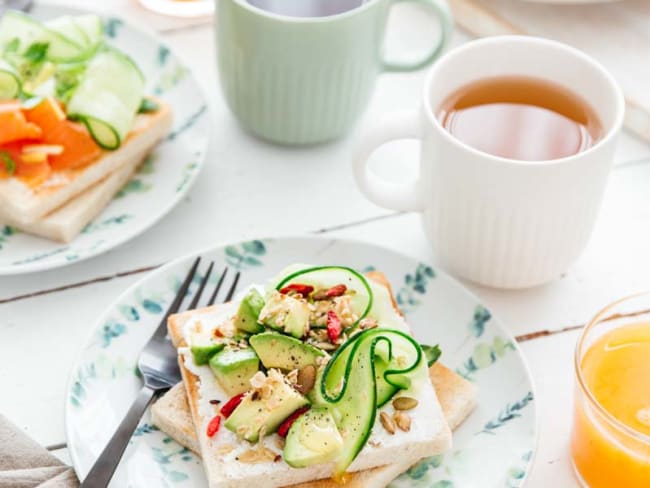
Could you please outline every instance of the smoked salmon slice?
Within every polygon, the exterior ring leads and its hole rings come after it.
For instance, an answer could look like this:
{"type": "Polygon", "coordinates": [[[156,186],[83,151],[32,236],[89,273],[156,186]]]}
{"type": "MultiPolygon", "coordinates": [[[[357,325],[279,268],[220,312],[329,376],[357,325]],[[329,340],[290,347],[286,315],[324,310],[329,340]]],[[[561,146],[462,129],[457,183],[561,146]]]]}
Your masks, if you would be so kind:
{"type": "Polygon", "coordinates": [[[65,113],[54,99],[48,97],[33,108],[25,110],[25,116],[28,121],[33,123],[42,129],[42,136],[39,140],[45,144],[60,145],[65,148],[60,155],[50,155],[49,160],[52,169],[57,170],[80,168],[88,165],[100,157],[102,150],[95,142],[83,125],[66,119],[65,113]]]}
{"type": "Polygon", "coordinates": [[[42,130],[38,125],[28,121],[22,111],[19,103],[11,102],[7,103],[0,103],[0,144],[5,144],[11,142],[23,140],[32,140],[39,139],[42,135],[42,130]]]}
{"type": "Polygon", "coordinates": [[[34,187],[46,181],[49,177],[52,171],[47,159],[47,157],[39,162],[25,162],[22,143],[13,142],[0,147],[0,178],[11,176],[19,178],[27,185],[34,187]],[[9,172],[8,162],[13,171],[9,172]]]}

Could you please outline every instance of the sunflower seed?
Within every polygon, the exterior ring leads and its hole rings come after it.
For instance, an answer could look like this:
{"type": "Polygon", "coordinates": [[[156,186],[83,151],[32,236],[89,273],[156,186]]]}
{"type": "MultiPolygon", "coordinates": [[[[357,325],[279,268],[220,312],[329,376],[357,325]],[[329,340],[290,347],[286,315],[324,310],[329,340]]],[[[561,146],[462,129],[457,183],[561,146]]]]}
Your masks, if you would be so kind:
{"type": "Polygon", "coordinates": [[[411,425],[411,418],[405,413],[399,410],[394,416],[394,420],[397,425],[401,430],[406,432],[410,431],[411,425]]]}
{"type": "Polygon", "coordinates": [[[395,421],[385,412],[381,412],[380,415],[380,421],[385,430],[390,434],[394,436],[396,429],[395,421]]]}

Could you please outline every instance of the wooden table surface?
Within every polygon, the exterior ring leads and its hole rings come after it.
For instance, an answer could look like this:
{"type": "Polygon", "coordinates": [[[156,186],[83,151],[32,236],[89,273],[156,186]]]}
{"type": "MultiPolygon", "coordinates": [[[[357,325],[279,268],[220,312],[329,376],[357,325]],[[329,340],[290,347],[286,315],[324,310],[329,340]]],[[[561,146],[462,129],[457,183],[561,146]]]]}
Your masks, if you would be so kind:
{"type": "MultiPolygon", "coordinates": [[[[234,240],[281,235],[314,234],[358,239],[379,244],[428,262],[433,259],[416,214],[389,212],[368,203],[356,189],[350,169],[350,155],[356,134],[332,144],[306,149],[279,148],[251,138],[237,126],[222,100],[215,71],[212,25],[189,26],[147,16],[130,0],[105,1],[103,7],[159,30],[159,34],[187,61],[207,94],[214,119],[214,132],[204,171],[187,198],[153,229],[119,248],[94,259],[52,271],[0,279],[0,410],[32,437],[67,460],[63,410],[66,384],[78,351],[86,343],[97,317],[122,291],[142,278],[149,270],[190,251],[234,240]]],[[[572,355],[579,328],[603,306],[632,292],[650,289],[650,225],[650,145],[623,133],[605,202],[593,237],[584,255],[560,280],[543,287],[521,291],[498,291],[466,283],[516,336],[529,363],[535,383],[541,427],[537,454],[527,487],[577,487],[572,476],[567,451],[573,388],[572,355]]],[[[382,75],[366,117],[417,105],[425,72],[382,75]]],[[[389,43],[423,46],[432,35],[428,19],[413,8],[400,6],[391,17],[389,43]]],[[[375,157],[378,170],[395,178],[410,178],[416,170],[417,145],[403,141],[380,150],[375,157]]],[[[453,44],[469,41],[468,35],[456,31],[453,44]]]]}

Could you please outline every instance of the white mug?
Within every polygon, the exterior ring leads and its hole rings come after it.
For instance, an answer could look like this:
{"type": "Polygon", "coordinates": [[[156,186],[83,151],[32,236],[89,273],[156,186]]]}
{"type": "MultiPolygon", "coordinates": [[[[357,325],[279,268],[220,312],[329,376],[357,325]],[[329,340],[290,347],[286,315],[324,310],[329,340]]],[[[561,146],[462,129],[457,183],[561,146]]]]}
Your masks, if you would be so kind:
{"type": "Polygon", "coordinates": [[[432,68],[427,78],[419,110],[390,115],[367,130],[354,157],[353,166],[355,177],[362,192],[375,204],[391,209],[422,212],[422,222],[438,263],[456,275],[480,284],[501,288],[525,288],[545,283],[558,277],[575,261],[587,244],[600,208],[624,114],[624,97],[613,77],[597,62],[580,51],[558,42],[525,36],[500,36],[473,41],[447,53],[432,68]],[[565,158],[538,162],[517,161],[487,154],[465,144],[451,135],[439,122],[436,113],[448,95],[471,82],[490,77],[512,75],[527,76],[554,82],[582,96],[596,112],[604,129],[604,136],[587,150],[565,158]],[[421,141],[420,174],[415,182],[403,184],[389,181],[370,171],[367,160],[374,150],[385,143],[399,139],[417,139],[421,141]]]}

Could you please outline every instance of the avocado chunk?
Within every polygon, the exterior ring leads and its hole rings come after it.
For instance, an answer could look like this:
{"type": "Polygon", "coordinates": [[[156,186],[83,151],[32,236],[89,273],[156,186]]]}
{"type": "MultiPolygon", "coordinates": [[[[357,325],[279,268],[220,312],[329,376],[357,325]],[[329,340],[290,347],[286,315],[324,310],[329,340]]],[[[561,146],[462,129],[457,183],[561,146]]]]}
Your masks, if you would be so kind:
{"type": "Polygon", "coordinates": [[[337,453],[343,447],[343,440],[334,419],[326,408],[312,408],[294,422],[288,433],[283,453],[283,457],[286,463],[295,468],[300,468],[328,462],[334,459],[337,453]]]}
{"type": "Polygon", "coordinates": [[[249,333],[254,334],[264,331],[264,327],[258,323],[258,318],[264,306],[264,299],[257,289],[251,288],[247,295],[242,299],[237,312],[234,323],[237,330],[249,333]]]}
{"type": "Polygon", "coordinates": [[[213,356],[209,361],[209,365],[217,380],[226,393],[231,396],[247,391],[251,388],[249,382],[251,378],[259,369],[259,359],[253,349],[249,348],[239,349],[240,348],[227,347],[213,356]]]}
{"type": "Polygon", "coordinates": [[[245,440],[252,442],[258,441],[261,429],[264,428],[266,435],[273,433],[283,421],[298,409],[308,404],[308,400],[284,381],[274,382],[271,395],[264,399],[261,395],[253,393],[247,395],[227,419],[224,426],[245,440]]]}
{"type": "Polygon", "coordinates": [[[226,345],[222,342],[218,343],[215,343],[204,345],[191,346],[190,350],[192,354],[195,365],[207,365],[212,357],[217,353],[222,350],[226,345]]]}
{"type": "Polygon", "coordinates": [[[309,329],[310,309],[308,304],[305,300],[296,298],[292,296],[278,293],[274,293],[268,300],[260,313],[259,320],[266,325],[270,327],[284,332],[297,338],[300,338],[306,335],[309,329]]]}
{"type": "Polygon", "coordinates": [[[317,358],[325,356],[325,353],[319,349],[303,342],[295,338],[273,332],[265,332],[251,337],[249,341],[265,368],[276,368],[284,370],[289,370],[300,369],[308,365],[312,365],[317,366],[317,358]]]}

